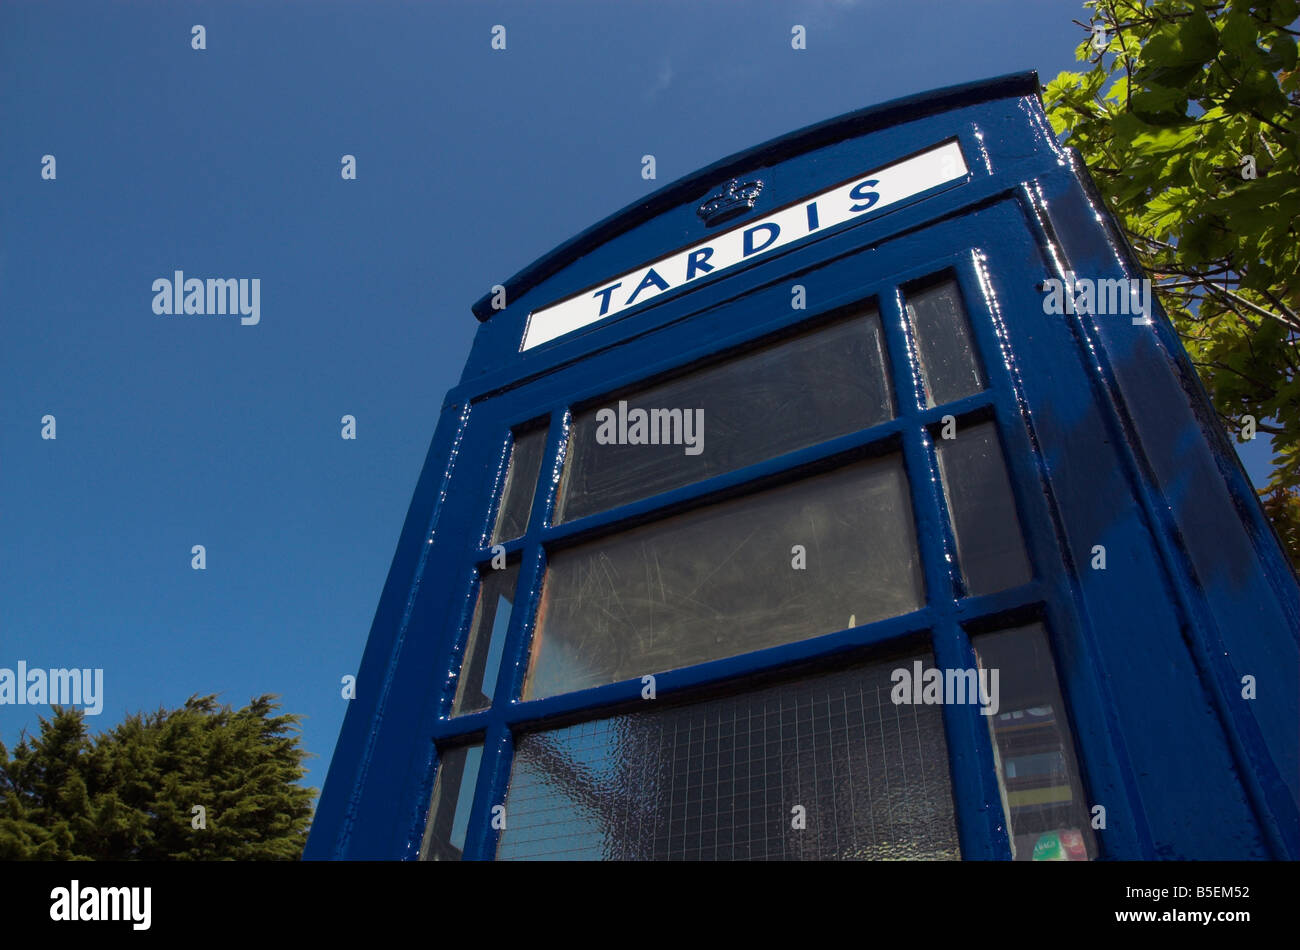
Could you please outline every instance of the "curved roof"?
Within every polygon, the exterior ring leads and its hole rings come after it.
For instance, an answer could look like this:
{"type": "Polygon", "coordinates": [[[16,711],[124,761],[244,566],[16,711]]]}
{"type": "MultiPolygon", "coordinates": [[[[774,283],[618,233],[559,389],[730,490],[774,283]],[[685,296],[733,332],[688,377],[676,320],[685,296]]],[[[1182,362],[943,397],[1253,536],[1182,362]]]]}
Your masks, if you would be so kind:
{"type": "MultiPolygon", "coordinates": [[[[1036,71],[1030,70],[919,93],[860,109],[791,132],[731,155],[671,183],[612,214],[535,260],[504,282],[508,299],[515,299],[589,251],[668,209],[695,198],[699,193],[726,178],[838,141],[902,122],[994,99],[1035,94],[1041,89],[1036,71]]],[[[490,292],[479,299],[471,308],[481,322],[494,314],[490,292]]]]}

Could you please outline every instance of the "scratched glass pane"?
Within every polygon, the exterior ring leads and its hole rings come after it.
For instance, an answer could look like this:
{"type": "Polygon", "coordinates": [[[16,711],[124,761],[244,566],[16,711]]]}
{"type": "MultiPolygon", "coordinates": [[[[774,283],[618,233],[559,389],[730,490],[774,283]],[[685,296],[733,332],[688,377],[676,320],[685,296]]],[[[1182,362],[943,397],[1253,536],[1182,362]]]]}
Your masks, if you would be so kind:
{"type": "Polygon", "coordinates": [[[498,845],[498,859],[675,860],[960,859],[941,706],[893,704],[891,671],[919,660],[930,669],[934,658],[923,654],[811,677],[694,704],[665,706],[517,737],[506,807],[509,820],[498,845]],[[795,805],[804,807],[805,828],[795,828],[795,805]]]}
{"type": "Polygon", "coordinates": [[[1032,574],[1024,549],[1021,531],[995,425],[989,422],[958,430],[955,440],[938,440],[937,454],[957,547],[958,558],[968,593],[974,595],[992,593],[1027,582],[1032,574]]]}
{"type": "Polygon", "coordinates": [[[519,570],[517,564],[501,570],[483,571],[479,594],[458,680],[451,715],[458,715],[488,708],[491,704],[511,614],[519,570]]]}
{"type": "Polygon", "coordinates": [[[526,530],[544,452],[547,432],[545,428],[538,428],[516,436],[512,448],[505,482],[500,499],[499,512],[493,534],[493,543],[505,541],[522,536],[526,530]]]}
{"type": "Polygon", "coordinates": [[[1014,860],[1090,860],[1097,856],[1097,844],[1091,828],[1091,816],[1074,753],[1072,736],[1045,630],[1040,622],[1024,627],[973,637],[973,642],[981,669],[997,670],[998,713],[988,718],[1002,800],[1009,823],[1014,860]]]}
{"type": "Polygon", "coordinates": [[[701,508],[579,546],[554,552],[549,558],[523,698],[534,699],[742,654],[910,612],[923,606],[924,594],[906,477],[897,455],[861,462],[769,490],[701,508]]]}
{"type": "Polygon", "coordinates": [[[887,421],[894,415],[878,314],[874,309],[648,388],[613,396],[575,416],[557,507],[556,523],[575,519],[689,484],[887,421]],[[680,416],[654,416],[644,437],[660,444],[641,444],[632,410],[680,410],[680,416]],[[627,441],[606,441],[596,415],[604,409],[613,410],[621,422],[612,430],[627,441]]]}
{"type": "Polygon", "coordinates": [[[470,745],[446,749],[441,752],[432,795],[428,820],[420,854],[420,860],[460,860],[463,854],[470,812],[481,759],[482,745],[470,745]]]}
{"type": "Polygon", "coordinates": [[[940,405],[983,390],[985,386],[956,280],[947,280],[907,293],[907,309],[918,351],[921,372],[928,406],[940,405]]]}

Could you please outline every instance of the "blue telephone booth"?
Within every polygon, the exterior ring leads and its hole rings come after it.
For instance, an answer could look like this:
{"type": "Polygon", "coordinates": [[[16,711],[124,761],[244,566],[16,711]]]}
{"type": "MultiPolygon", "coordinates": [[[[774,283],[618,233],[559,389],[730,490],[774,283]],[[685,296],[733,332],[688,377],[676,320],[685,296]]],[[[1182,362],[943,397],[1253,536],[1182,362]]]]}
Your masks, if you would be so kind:
{"type": "Polygon", "coordinates": [[[1026,73],[930,92],[816,124],[714,163],[602,221],[529,266],[472,308],[481,323],[461,381],[447,396],[380,602],[306,852],[316,859],[1104,859],[1300,857],[1297,754],[1300,588],[1174,333],[1075,155],[1058,145],[1041,108],[1037,75],[1026,73]]]}

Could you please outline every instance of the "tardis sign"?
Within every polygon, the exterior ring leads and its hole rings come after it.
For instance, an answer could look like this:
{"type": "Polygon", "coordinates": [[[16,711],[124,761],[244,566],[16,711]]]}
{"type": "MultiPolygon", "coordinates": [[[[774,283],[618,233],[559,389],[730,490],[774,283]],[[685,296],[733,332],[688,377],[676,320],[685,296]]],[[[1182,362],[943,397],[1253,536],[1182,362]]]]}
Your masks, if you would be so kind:
{"type": "Polygon", "coordinates": [[[1034,74],[1017,74],[908,97],[794,131],[705,167],[570,238],[472,306],[480,325],[460,382],[446,397],[381,596],[305,854],[312,859],[471,860],[979,859],[1037,861],[1299,858],[1300,588],[1171,325],[1154,300],[1130,292],[1146,279],[1076,156],[1051,134],[1034,74]]]}
{"type": "Polygon", "coordinates": [[[966,176],[967,170],[957,143],[949,142],[781,209],[756,222],[738,226],[701,243],[666,256],[646,267],[621,275],[589,294],[582,293],[541,309],[530,317],[521,348],[525,350],[619,313],[662,292],[689,283],[706,274],[717,274],[767,252],[777,251],[822,229],[835,227],[857,217],[880,212],[894,204],[935,187],[966,176]]]}

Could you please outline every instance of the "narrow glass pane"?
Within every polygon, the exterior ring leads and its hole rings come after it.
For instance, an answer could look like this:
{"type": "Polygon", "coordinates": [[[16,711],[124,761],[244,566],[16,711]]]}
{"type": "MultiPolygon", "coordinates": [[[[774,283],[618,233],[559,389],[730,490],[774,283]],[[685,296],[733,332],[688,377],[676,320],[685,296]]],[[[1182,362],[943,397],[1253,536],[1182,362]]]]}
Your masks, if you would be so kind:
{"type": "Polygon", "coordinates": [[[985,385],[973,344],[969,325],[956,279],[949,278],[906,294],[907,310],[916,342],[927,403],[931,407],[952,401],[983,390],[985,385]]]}
{"type": "Polygon", "coordinates": [[[1043,625],[1036,624],[972,638],[981,668],[990,671],[990,691],[994,696],[998,712],[988,717],[1000,787],[1016,860],[1088,860],[1096,857],[1097,847],[1090,823],[1090,808],[1084,796],[1065,707],[1059,690],[1057,674],[1043,625]]]}
{"type": "Polygon", "coordinates": [[[647,704],[651,709],[518,737],[506,807],[509,820],[498,845],[498,859],[663,860],[935,860],[960,858],[941,706],[892,702],[892,669],[910,669],[914,661],[933,667],[933,657],[923,654],[796,680],[685,705],[647,704]],[[805,827],[794,828],[792,807],[805,809],[805,827]]]}
{"type": "Polygon", "coordinates": [[[600,512],[869,427],[892,418],[893,411],[878,314],[873,309],[650,387],[618,395],[575,415],[557,509],[556,523],[600,512]]]}
{"type": "Polygon", "coordinates": [[[633,678],[817,636],[915,610],[923,605],[924,595],[906,476],[899,456],[861,462],[766,491],[712,505],[556,553],[550,558],[537,620],[525,698],[532,699],[633,678]]]}
{"type": "Polygon", "coordinates": [[[988,422],[959,429],[954,439],[937,441],[938,460],[957,547],[958,558],[967,591],[971,596],[992,593],[1027,582],[1032,574],[1025,554],[1021,531],[995,425],[988,422]]]}
{"type": "Polygon", "coordinates": [[[447,749],[441,752],[432,795],[428,821],[420,855],[420,860],[460,860],[464,850],[469,818],[481,760],[482,745],[471,745],[447,749]]]}
{"type": "Polygon", "coordinates": [[[545,449],[547,430],[543,428],[537,428],[516,436],[513,444],[493,535],[494,543],[513,539],[522,536],[526,530],[545,449]]]}
{"type": "Polygon", "coordinates": [[[463,659],[452,709],[452,716],[487,709],[491,704],[512,609],[519,569],[517,564],[501,570],[487,570],[482,573],[478,598],[463,659]]]}

